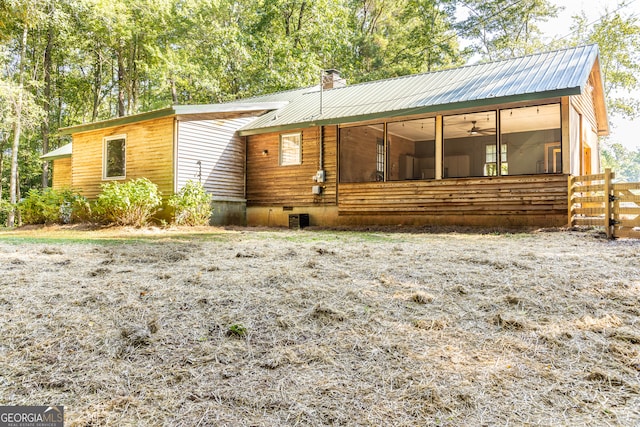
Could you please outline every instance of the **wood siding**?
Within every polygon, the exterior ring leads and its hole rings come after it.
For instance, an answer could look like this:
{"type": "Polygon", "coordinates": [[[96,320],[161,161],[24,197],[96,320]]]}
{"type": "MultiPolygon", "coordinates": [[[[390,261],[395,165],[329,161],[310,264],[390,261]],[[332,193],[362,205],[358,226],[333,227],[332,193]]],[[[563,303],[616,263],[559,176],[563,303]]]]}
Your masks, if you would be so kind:
{"type": "MultiPolygon", "coordinates": [[[[323,164],[326,175],[326,182],[316,184],[313,179],[320,166],[319,133],[319,127],[310,128],[301,130],[302,134],[302,161],[301,165],[280,166],[278,161],[280,133],[273,133],[251,136],[247,137],[247,206],[304,206],[335,205],[336,199],[337,159],[337,126],[328,126],[323,128],[323,164]],[[318,196],[312,194],[313,185],[322,185],[323,193],[318,196]],[[268,154],[262,154],[266,150],[268,154]]],[[[286,131],[290,133],[297,131],[286,131]]]]}
{"type": "Polygon", "coordinates": [[[53,160],[53,167],[52,188],[58,190],[58,189],[67,188],[71,187],[72,183],[72,168],[71,157],[66,158],[62,158],[53,160]]]}
{"type": "Polygon", "coordinates": [[[88,198],[95,198],[101,190],[101,184],[110,180],[102,180],[103,137],[117,135],[126,135],[126,180],[146,177],[156,184],[165,198],[173,193],[174,184],[173,161],[173,117],[157,119],[76,134],[73,135],[73,144],[72,167],[73,172],[72,187],[79,190],[88,198]]]}
{"type": "Polygon", "coordinates": [[[590,124],[591,131],[597,134],[598,132],[598,126],[595,109],[594,91],[593,87],[594,83],[592,77],[590,77],[583,93],[579,95],[571,96],[571,104],[583,117],[586,123],[590,124]]]}
{"type": "Polygon", "coordinates": [[[339,184],[339,215],[420,215],[425,217],[424,223],[429,223],[429,216],[449,216],[452,223],[463,225],[479,225],[483,220],[475,221],[470,217],[479,216],[492,216],[492,222],[497,222],[506,226],[515,225],[540,224],[540,219],[547,218],[556,226],[558,221],[566,223],[567,195],[567,175],[535,175],[492,178],[473,178],[424,181],[347,184],[339,184]]]}
{"type": "Polygon", "coordinates": [[[252,116],[232,119],[216,120],[178,121],[177,163],[176,170],[178,190],[183,187],[188,180],[196,181],[200,180],[204,185],[206,190],[217,198],[228,198],[245,199],[245,171],[244,167],[245,149],[244,140],[235,133],[237,129],[253,120],[252,116]]]}

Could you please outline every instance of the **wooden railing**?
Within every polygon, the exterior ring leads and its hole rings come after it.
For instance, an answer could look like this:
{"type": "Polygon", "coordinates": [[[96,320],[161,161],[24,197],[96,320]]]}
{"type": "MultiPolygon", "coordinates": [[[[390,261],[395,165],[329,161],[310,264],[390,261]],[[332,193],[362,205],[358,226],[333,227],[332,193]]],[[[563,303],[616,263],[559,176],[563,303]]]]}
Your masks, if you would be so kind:
{"type": "Polygon", "coordinates": [[[640,238],[640,183],[614,183],[615,174],[607,168],[604,173],[584,176],[570,176],[568,184],[568,213],[570,226],[595,226],[604,228],[608,238],[626,237],[631,238],[640,238]]]}

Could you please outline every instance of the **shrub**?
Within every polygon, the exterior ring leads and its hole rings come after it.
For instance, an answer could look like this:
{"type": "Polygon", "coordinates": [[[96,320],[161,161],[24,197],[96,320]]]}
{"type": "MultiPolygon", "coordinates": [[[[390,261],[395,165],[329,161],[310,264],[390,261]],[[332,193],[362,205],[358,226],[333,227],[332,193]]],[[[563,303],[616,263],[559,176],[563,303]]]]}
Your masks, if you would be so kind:
{"type": "Polygon", "coordinates": [[[11,204],[6,200],[2,199],[0,199],[0,226],[6,226],[7,220],[8,215],[11,208],[11,204]]]}
{"type": "Polygon", "coordinates": [[[206,192],[203,185],[199,182],[187,181],[184,187],[176,194],[170,197],[168,202],[169,206],[173,207],[175,211],[174,216],[174,222],[178,225],[187,225],[191,226],[200,225],[208,225],[212,213],[211,200],[211,195],[206,192]]]}
{"type": "Polygon", "coordinates": [[[106,183],[102,185],[102,191],[98,196],[95,208],[96,214],[107,222],[122,225],[127,225],[139,227],[147,224],[153,215],[161,205],[161,195],[156,185],[146,178],[140,178],[123,183],[115,182],[106,183]]]}
{"type": "Polygon", "coordinates": [[[69,223],[73,221],[78,217],[74,213],[87,203],[86,199],[77,193],[70,189],[55,190],[55,189],[48,188],[43,190],[33,189],[29,190],[26,197],[17,205],[20,212],[21,220],[23,224],[38,224],[69,223]]]}

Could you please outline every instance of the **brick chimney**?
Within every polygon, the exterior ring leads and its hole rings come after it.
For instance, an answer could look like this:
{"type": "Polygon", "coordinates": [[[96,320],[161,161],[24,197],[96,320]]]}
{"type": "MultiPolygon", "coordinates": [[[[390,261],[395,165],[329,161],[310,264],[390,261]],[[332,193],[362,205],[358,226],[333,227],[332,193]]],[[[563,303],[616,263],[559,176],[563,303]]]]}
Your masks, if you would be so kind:
{"type": "Polygon", "coordinates": [[[335,69],[329,69],[325,71],[323,77],[323,89],[328,89],[344,87],[347,84],[345,79],[340,77],[339,71],[335,69]]]}

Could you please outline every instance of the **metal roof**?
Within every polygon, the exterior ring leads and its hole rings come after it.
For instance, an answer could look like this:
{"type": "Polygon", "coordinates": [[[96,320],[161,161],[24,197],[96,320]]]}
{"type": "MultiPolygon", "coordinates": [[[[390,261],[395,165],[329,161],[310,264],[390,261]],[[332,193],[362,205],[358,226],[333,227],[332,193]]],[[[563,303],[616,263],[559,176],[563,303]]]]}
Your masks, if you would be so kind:
{"type": "MultiPolygon", "coordinates": [[[[232,102],[217,104],[174,106],[144,113],[59,129],[60,134],[66,135],[175,115],[205,118],[209,115],[256,113],[259,117],[239,130],[240,135],[248,135],[320,125],[337,124],[392,117],[439,112],[464,108],[475,108],[511,102],[532,101],[555,97],[575,95],[582,93],[598,59],[598,45],[588,45],[494,62],[471,65],[458,68],[364,83],[326,90],[322,92],[322,113],[320,113],[320,87],[315,86],[248,98],[232,102]]],[[[596,109],[606,122],[606,108],[603,100],[599,99],[596,109]]],[[[601,123],[600,135],[608,133],[608,122],[601,123]]],[[[602,80],[597,67],[598,81],[601,87],[602,80]]]]}
{"type": "Polygon", "coordinates": [[[327,90],[322,93],[322,113],[320,113],[320,93],[319,86],[252,98],[251,101],[289,101],[285,107],[267,113],[243,127],[240,131],[241,136],[317,125],[345,123],[380,118],[493,105],[501,103],[537,100],[547,98],[581,94],[598,57],[598,45],[588,45],[494,62],[466,66],[459,68],[376,81],[327,90]]]}
{"type": "Polygon", "coordinates": [[[63,158],[71,157],[72,153],[72,142],[57,149],[45,154],[39,157],[40,159],[47,160],[53,160],[63,158]]]}
{"type": "Polygon", "coordinates": [[[231,113],[237,114],[251,112],[257,112],[261,113],[272,110],[284,107],[287,103],[286,98],[274,101],[250,102],[246,101],[215,104],[179,105],[175,105],[167,108],[155,110],[138,114],[110,119],[96,122],[72,126],[59,129],[60,135],[66,135],[133,123],[154,119],[176,115],[184,116],[191,115],[211,115],[212,117],[218,114],[231,113]]]}

